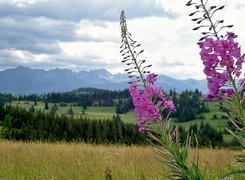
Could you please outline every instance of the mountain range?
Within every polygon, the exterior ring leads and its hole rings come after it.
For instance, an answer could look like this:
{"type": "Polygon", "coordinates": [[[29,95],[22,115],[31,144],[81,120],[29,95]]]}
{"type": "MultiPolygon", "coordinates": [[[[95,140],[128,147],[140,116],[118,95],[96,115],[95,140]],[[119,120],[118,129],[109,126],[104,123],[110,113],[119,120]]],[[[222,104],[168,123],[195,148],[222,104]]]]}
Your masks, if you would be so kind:
{"type": "MultiPolygon", "coordinates": [[[[75,90],[79,88],[90,87],[102,89],[115,90],[122,90],[128,88],[128,78],[127,74],[120,73],[116,74],[111,73],[105,69],[100,69],[88,71],[82,71],[76,72],[66,69],[60,69],[58,68],[46,71],[42,69],[32,69],[24,66],[20,66],[12,69],[7,69],[3,71],[0,71],[0,92],[3,93],[32,94],[31,93],[41,94],[51,92],[62,92],[75,90]]],[[[156,85],[162,87],[166,91],[174,89],[178,92],[186,90],[193,90],[196,88],[204,93],[207,91],[206,84],[206,80],[201,80],[189,79],[185,80],[175,79],[165,75],[159,75],[157,81],[156,85]]]]}

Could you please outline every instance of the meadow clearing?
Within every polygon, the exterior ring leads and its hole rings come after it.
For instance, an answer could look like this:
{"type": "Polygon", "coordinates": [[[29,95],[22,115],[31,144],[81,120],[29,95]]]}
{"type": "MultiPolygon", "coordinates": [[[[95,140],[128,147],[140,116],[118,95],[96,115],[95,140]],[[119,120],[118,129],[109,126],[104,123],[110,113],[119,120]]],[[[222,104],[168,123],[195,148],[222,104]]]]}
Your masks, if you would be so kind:
{"type": "MultiPolygon", "coordinates": [[[[151,147],[137,146],[109,145],[98,145],[79,143],[61,143],[27,142],[0,141],[0,179],[16,179],[20,180],[33,179],[105,179],[110,176],[114,179],[128,179],[132,180],[137,179],[167,179],[165,177],[168,173],[168,169],[157,160],[151,147]]],[[[225,149],[199,149],[200,157],[200,166],[203,171],[206,167],[206,179],[218,179],[227,172],[236,168],[232,163],[233,159],[232,156],[236,154],[240,154],[243,152],[225,149]]],[[[191,149],[189,160],[191,161],[194,151],[191,149]]],[[[241,176],[234,179],[241,179],[241,176]]]]}
{"type": "MultiPolygon", "coordinates": [[[[107,107],[103,106],[88,106],[84,113],[82,111],[82,107],[80,106],[75,106],[71,103],[67,103],[67,106],[62,106],[61,107],[59,103],[56,103],[57,107],[56,114],[59,116],[64,115],[71,116],[68,112],[70,107],[72,107],[73,112],[72,116],[77,117],[86,117],[89,119],[111,119],[113,115],[116,115],[116,107],[112,106],[107,107]]],[[[199,126],[201,122],[202,119],[204,123],[208,123],[218,131],[222,132],[223,134],[224,141],[228,142],[232,140],[232,136],[226,133],[225,127],[227,127],[227,124],[228,120],[226,119],[222,119],[221,115],[219,114],[219,110],[218,103],[216,102],[208,102],[208,106],[210,110],[210,112],[205,113],[201,114],[205,119],[196,118],[196,119],[190,121],[179,123],[174,123],[175,119],[172,119],[173,124],[180,124],[187,130],[191,125],[196,124],[199,126]],[[215,115],[217,118],[213,118],[215,115]]],[[[120,115],[121,120],[127,123],[137,123],[135,112],[132,110],[128,112],[120,115]]],[[[13,101],[10,103],[5,103],[10,105],[22,107],[28,110],[32,106],[34,105],[34,102],[30,101],[13,101]]],[[[45,104],[46,103],[38,101],[36,106],[33,107],[36,109],[45,111],[46,113],[50,112],[51,107],[54,106],[54,103],[48,103],[49,110],[44,110],[45,104]]]]}
{"type": "MultiPolygon", "coordinates": [[[[41,142],[21,142],[0,140],[0,179],[77,179],[105,179],[111,177],[115,179],[165,179],[168,174],[168,169],[157,160],[151,147],[147,146],[106,145],[100,145],[80,143],[71,143],[59,142],[55,143],[41,142]]],[[[232,162],[235,160],[231,157],[236,154],[240,154],[243,152],[225,149],[217,149],[199,148],[200,158],[200,165],[202,170],[206,169],[206,179],[218,179],[226,173],[237,168],[232,162]]],[[[58,116],[64,114],[71,116],[67,112],[71,106],[73,110],[73,116],[85,116],[91,119],[111,119],[112,116],[115,115],[116,107],[88,107],[83,114],[80,107],[68,103],[65,108],[57,104],[58,108],[56,112],[58,116]]],[[[227,124],[227,120],[221,119],[217,113],[218,108],[216,103],[209,103],[210,112],[204,114],[205,117],[204,122],[208,122],[214,127],[222,131],[227,124]],[[213,114],[217,114],[218,119],[213,119],[213,114]]],[[[134,110],[124,114],[120,114],[121,119],[125,122],[136,123],[134,110]]],[[[34,102],[28,101],[12,101],[11,105],[23,107],[26,109],[30,109],[34,102]]],[[[195,123],[200,124],[200,118],[180,124],[186,128],[195,123]]],[[[43,102],[38,102],[34,109],[40,109],[48,113],[50,108],[45,111],[43,102]]],[[[190,150],[189,162],[191,162],[194,154],[194,150],[190,150]]],[[[224,139],[231,139],[228,134],[224,139]]],[[[53,106],[53,103],[49,103],[49,107],[53,106]]],[[[241,176],[234,179],[241,179],[241,176]]]]}
{"type": "MultiPolygon", "coordinates": [[[[113,115],[116,115],[116,107],[112,106],[107,107],[103,106],[88,106],[84,113],[82,113],[82,107],[80,106],[75,106],[71,103],[67,103],[67,106],[60,106],[58,102],[57,104],[58,110],[57,108],[56,114],[60,116],[61,115],[67,115],[69,116],[68,112],[70,107],[72,107],[73,115],[75,117],[81,117],[79,116],[85,117],[85,116],[90,119],[111,119],[113,115]]],[[[130,111],[130,112],[124,114],[120,114],[121,119],[125,122],[135,123],[137,122],[134,111],[130,111]]],[[[25,108],[27,111],[33,104],[34,106],[34,102],[30,101],[13,101],[10,103],[6,103],[6,105],[8,104],[25,108]]],[[[48,103],[48,105],[49,109],[47,110],[44,109],[45,103],[39,101],[35,107],[35,109],[39,110],[43,110],[48,113],[50,110],[53,105],[54,107],[54,103],[48,103]]]]}
{"type": "MultiPolygon", "coordinates": [[[[60,103],[56,103],[58,108],[56,112],[57,115],[67,115],[69,116],[68,112],[70,107],[72,107],[74,117],[78,117],[82,116],[85,117],[85,116],[90,119],[111,119],[113,115],[116,115],[116,107],[112,106],[107,107],[103,106],[88,106],[83,115],[82,111],[82,107],[78,106],[75,106],[71,103],[67,103],[67,106],[63,107],[58,104],[60,103]]],[[[208,106],[210,110],[210,112],[205,113],[201,114],[206,119],[203,119],[205,123],[210,123],[211,125],[219,130],[224,130],[224,127],[228,126],[227,125],[227,121],[226,119],[222,119],[220,113],[219,115],[219,110],[217,102],[208,102],[208,106]],[[213,115],[217,115],[217,119],[213,119],[213,115]]],[[[120,114],[122,121],[130,123],[137,123],[135,112],[132,110],[128,112],[123,114],[120,114]]],[[[30,101],[13,101],[10,103],[5,103],[10,105],[22,107],[28,110],[33,104],[34,106],[34,102],[30,101]]],[[[45,104],[44,103],[39,101],[35,107],[35,109],[39,110],[43,110],[48,113],[50,110],[53,105],[54,107],[54,103],[48,103],[49,110],[44,109],[45,104]]],[[[192,124],[196,123],[199,125],[202,119],[198,118],[194,119],[196,120],[193,120],[181,123],[185,128],[187,128],[192,124]]]]}

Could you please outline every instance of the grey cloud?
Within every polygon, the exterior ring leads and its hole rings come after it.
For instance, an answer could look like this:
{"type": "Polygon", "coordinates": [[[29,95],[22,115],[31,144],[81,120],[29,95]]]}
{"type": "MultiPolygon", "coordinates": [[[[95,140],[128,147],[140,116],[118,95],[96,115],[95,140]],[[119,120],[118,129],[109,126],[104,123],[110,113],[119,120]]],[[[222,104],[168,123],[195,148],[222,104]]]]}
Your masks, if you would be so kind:
{"type": "Polygon", "coordinates": [[[8,49],[12,48],[15,49],[28,51],[36,53],[36,54],[43,53],[49,54],[62,52],[58,44],[59,41],[73,41],[77,40],[77,37],[75,31],[77,27],[75,23],[68,22],[64,21],[57,21],[49,20],[45,18],[37,18],[20,17],[16,18],[4,18],[0,19],[0,49],[8,49]]]}
{"type": "Polygon", "coordinates": [[[159,6],[154,1],[144,0],[125,1],[121,0],[66,0],[44,1],[20,7],[12,3],[8,0],[4,1],[0,1],[0,63],[1,68],[5,67],[23,65],[33,67],[41,67],[45,68],[52,67],[63,67],[72,66],[77,69],[94,69],[98,67],[104,68],[113,66],[112,64],[108,64],[99,60],[100,57],[85,57],[81,59],[77,58],[72,59],[62,56],[62,50],[58,43],[61,42],[86,41],[105,41],[104,39],[93,37],[87,37],[75,34],[81,19],[91,20],[95,23],[100,23],[99,26],[107,26],[102,22],[109,21],[119,21],[119,16],[122,9],[125,10],[128,19],[149,16],[165,16],[169,18],[175,18],[174,13],[167,13],[159,6]],[[20,59],[10,52],[6,53],[1,52],[3,49],[12,50],[21,50],[33,55],[40,54],[46,54],[50,57],[50,61],[40,62],[35,62],[28,56],[29,59],[22,60],[20,59]]]}
{"type": "MultiPolygon", "coordinates": [[[[61,55],[52,58],[51,56],[52,61],[58,62],[57,66],[59,67],[61,67],[62,64],[66,66],[63,67],[73,66],[69,69],[77,70],[75,71],[81,70],[85,70],[98,69],[98,67],[102,68],[106,68],[111,65],[107,63],[103,61],[102,62],[102,57],[90,55],[86,55],[83,57],[72,57],[74,58],[63,56],[65,55],[61,55]]],[[[56,66],[54,66],[52,67],[58,67],[56,66]]]]}
{"type": "Polygon", "coordinates": [[[67,68],[75,71],[86,70],[98,69],[98,67],[101,68],[107,68],[109,65],[107,63],[93,59],[81,58],[72,58],[59,56],[54,58],[51,57],[49,61],[45,62],[30,62],[28,63],[28,67],[40,68],[47,69],[51,69],[55,67],[58,68],[67,68]]]}
{"type": "Polygon", "coordinates": [[[0,52],[0,70],[8,69],[9,68],[16,67],[22,64],[24,63],[21,60],[17,59],[15,55],[13,55],[10,51],[2,50],[0,52]]]}
{"type": "MultiPolygon", "coordinates": [[[[143,0],[128,1],[116,0],[69,0],[60,0],[56,1],[43,1],[21,7],[18,6],[10,1],[0,1],[0,49],[16,49],[26,51],[37,54],[54,54],[61,53],[61,50],[58,44],[59,41],[66,41],[68,42],[81,40],[82,41],[104,41],[103,39],[94,37],[78,36],[76,33],[78,22],[82,19],[96,20],[119,21],[119,14],[123,8],[126,12],[128,18],[133,18],[145,16],[167,16],[172,18],[173,16],[164,12],[164,10],[153,1],[143,0]]],[[[103,27],[103,24],[99,25],[103,27]]]]}
{"type": "Polygon", "coordinates": [[[6,17],[7,16],[30,16],[37,17],[42,16],[48,18],[62,20],[74,21],[78,21],[82,19],[105,20],[114,21],[118,21],[120,13],[122,9],[128,12],[128,18],[134,18],[148,16],[165,16],[171,18],[175,18],[175,14],[166,12],[154,1],[148,1],[136,0],[132,1],[114,0],[106,0],[102,2],[99,0],[63,0],[53,1],[41,2],[28,5],[24,7],[19,7],[13,4],[7,3],[0,3],[0,16],[6,17]]]}
{"type": "Polygon", "coordinates": [[[160,63],[159,61],[157,65],[161,67],[167,68],[171,67],[170,68],[182,66],[186,66],[185,65],[182,61],[175,60],[171,60],[171,61],[164,57],[162,57],[160,63]]]}
{"type": "Polygon", "coordinates": [[[59,68],[66,68],[77,71],[84,70],[98,69],[98,67],[103,68],[107,68],[111,66],[111,64],[109,64],[101,60],[103,58],[102,57],[90,55],[86,55],[83,57],[69,57],[61,53],[62,54],[53,54],[49,55],[47,59],[42,61],[33,61],[31,53],[26,59],[21,59],[16,56],[11,50],[0,50],[0,70],[3,70],[9,68],[16,67],[22,65],[27,67],[36,68],[41,69],[39,68],[48,69],[53,69],[54,67],[59,68]]]}
{"type": "Polygon", "coordinates": [[[56,54],[61,52],[62,51],[58,44],[53,43],[47,44],[49,43],[35,43],[32,41],[26,42],[26,40],[21,43],[13,42],[16,44],[10,43],[12,42],[7,42],[1,41],[0,44],[0,48],[5,49],[13,49],[27,51],[37,54],[56,54]]]}
{"type": "Polygon", "coordinates": [[[245,4],[238,4],[236,7],[237,11],[238,10],[245,8],[245,4]]]}
{"type": "Polygon", "coordinates": [[[169,62],[171,61],[167,61],[160,63],[163,65],[161,66],[167,67],[171,67],[182,66],[186,65],[182,62],[181,61],[177,61],[169,62]]]}
{"type": "Polygon", "coordinates": [[[0,70],[3,69],[3,70],[6,69],[19,66],[21,63],[20,62],[12,61],[4,60],[0,60],[0,70]]]}

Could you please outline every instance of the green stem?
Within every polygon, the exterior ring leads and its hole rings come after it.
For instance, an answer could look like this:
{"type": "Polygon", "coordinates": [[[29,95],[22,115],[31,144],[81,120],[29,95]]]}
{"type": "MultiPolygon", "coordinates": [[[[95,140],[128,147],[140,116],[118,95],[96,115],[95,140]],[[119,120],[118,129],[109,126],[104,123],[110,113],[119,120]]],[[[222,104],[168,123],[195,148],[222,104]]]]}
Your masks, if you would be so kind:
{"type": "Polygon", "coordinates": [[[218,39],[219,39],[219,37],[213,22],[210,16],[209,12],[206,8],[206,6],[203,1],[204,0],[200,0],[201,2],[202,7],[206,14],[209,22],[210,22],[212,28],[214,32],[215,37],[218,39]]]}
{"type": "MultiPolygon", "coordinates": [[[[170,177],[175,177],[177,176],[182,178],[183,179],[200,179],[200,180],[204,179],[203,176],[198,167],[198,163],[194,163],[194,160],[192,166],[193,167],[189,167],[187,163],[188,153],[189,143],[187,142],[186,147],[182,147],[176,140],[176,142],[172,140],[171,133],[169,127],[165,127],[167,126],[162,121],[158,121],[158,125],[157,136],[160,138],[156,138],[160,140],[161,140],[162,148],[162,155],[169,157],[168,159],[162,158],[166,160],[161,161],[170,168],[171,173],[170,177]],[[191,168],[194,167],[194,169],[191,168]]],[[[189,138],[186,140],[189,141],[189,138]]]]}
{"type": "Polygon", "coordinates": [[[133,52],[129,44],[127,36],[127,30],[125,30],[124,33],[124,42],[127,47],[128,48],[134,62],[134,63],[136,66],[137,71],[139,72],[140,78],[143,84],[144,88],[146,88],[146,82],[142,73],[140,70],[140,68],[137,62],[137,60],[134,53],[133,52]]]}
{"type": "Polygon", "coordinates": [[[233,78],[231,73],[229,67],[227,67],[228,75],[229,73],[229,78],[231,82],[235,92],[235,95],[236,103],[238,107],[239,113],[240,118],[241,118],[239,122],[241,122],[244,127],[245,124],[245,120],[243,110],[244,112],[244,109],[242,103],[242,97],[241,97],[238,89],[236,85],[235,79],[233,78]]]}
{"type": "MultiPolygon", "coordinates": [[[[231,73],[229,69],[230,68],[227,68],[229,75],[229,77],[235,92],[235,97],[239,112],[239,115],[241,119],[240,122],[244,125],[245,125],[244,110],[242,103],[242,97],[241,97],[238,89],[236,85],[235,79],[233,78],[231,73]]],[[[211,25],[212,29],[214,32],[215,37],[218,39],[219,39],[218,32],[217,32],[215,27],[208,10],[207,11],[206,5],[203,0],[200,0],[202,7],[204,11],[207,16],[207,18],[211,25]]]]}

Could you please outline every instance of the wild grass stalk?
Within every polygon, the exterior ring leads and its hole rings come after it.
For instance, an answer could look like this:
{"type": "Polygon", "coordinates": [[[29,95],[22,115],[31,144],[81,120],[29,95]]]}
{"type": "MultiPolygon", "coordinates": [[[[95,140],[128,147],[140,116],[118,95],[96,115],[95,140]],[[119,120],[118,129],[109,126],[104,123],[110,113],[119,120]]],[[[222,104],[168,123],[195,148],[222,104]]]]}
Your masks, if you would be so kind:
{"type": "MultiPolygon", "coordinates": [[[[151,147],[137,146],[130,146],[108,145],[109,146],[78,143],[61,143],[27,142],[5,141],[0,141],[0,179],[13,179],[24,180],[28,179],[32,180],[39,179],[105,179],[106,175],[106,170],[109,170],[113,179],[161,179],[169,173],[168,169],[160,164],[156,159],[151,147]]],[[[199,163],[201,169],[207,168],[207,174],[210,179],[218,179],[223,173],[235,169],[231,164],[233,155],[243,153],[238,151],[223,149],[199,149],[200,158],[199,163]]],[[[190,156],[187,163],[191,163],[194,150],[190,148],[190,156]]]]}

